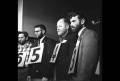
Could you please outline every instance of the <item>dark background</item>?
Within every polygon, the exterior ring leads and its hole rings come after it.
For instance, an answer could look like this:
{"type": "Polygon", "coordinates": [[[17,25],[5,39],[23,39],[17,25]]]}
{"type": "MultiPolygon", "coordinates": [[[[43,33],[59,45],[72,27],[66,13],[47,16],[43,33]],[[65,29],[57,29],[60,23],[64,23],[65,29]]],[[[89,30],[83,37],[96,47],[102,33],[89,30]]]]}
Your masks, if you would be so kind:
{"type": "Polygon", "coordinates": [[[75,10],[82,11],[86,16],[91,17],[98,17],[102,15],[102,0],[23,0],[23,30],[27,31],[28,32],[30,36],[34,37],[33,30],[33,26],[37,25],[38,24],[42,24],[46,25],[47,29],[47,35],[55,39],[57,38],[56,25],[58,18],[66,14],[71,11],[75,10]]]}

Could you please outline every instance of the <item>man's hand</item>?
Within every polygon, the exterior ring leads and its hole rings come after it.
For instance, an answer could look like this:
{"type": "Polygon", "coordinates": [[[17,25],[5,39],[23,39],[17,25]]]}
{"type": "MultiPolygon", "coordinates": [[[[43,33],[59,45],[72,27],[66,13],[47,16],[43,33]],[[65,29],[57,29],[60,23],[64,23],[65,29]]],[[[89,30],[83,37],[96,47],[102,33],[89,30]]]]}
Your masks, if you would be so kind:
{"type": "Polygon", "coordinates": [[[31,76],[27,76],[27,81],[31,81],[31,76]]]}
{"type": "Polygon", "coordinates": [[[43,76],[42,81],[48,81],[48,80],[45,76],[44,78],[43,76]]]}

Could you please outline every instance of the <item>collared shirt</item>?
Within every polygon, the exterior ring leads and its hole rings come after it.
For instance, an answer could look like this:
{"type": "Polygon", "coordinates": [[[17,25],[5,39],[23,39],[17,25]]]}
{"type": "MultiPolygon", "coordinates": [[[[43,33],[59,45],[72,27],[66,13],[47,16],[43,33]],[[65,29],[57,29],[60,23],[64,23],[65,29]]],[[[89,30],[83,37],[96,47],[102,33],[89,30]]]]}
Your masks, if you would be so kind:
{"type": "Polygon", "coordinates": [[[38,40],[38,45],[39,47],[40,43],[42,43],[42,42],[45,37],[44,35],[40,40],[39,42],[38,40]]]}

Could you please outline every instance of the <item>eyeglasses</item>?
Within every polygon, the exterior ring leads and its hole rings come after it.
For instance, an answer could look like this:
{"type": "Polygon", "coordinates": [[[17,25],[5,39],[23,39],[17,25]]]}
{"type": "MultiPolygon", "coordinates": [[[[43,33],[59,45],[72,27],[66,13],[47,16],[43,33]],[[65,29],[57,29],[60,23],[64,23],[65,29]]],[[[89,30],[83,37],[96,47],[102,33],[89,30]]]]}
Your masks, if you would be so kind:
{"type": "Polygon", "coordinates": [[[33,31],[35,32],[39,32],[43,30],[38,30],[40,31],[33,31]]]}

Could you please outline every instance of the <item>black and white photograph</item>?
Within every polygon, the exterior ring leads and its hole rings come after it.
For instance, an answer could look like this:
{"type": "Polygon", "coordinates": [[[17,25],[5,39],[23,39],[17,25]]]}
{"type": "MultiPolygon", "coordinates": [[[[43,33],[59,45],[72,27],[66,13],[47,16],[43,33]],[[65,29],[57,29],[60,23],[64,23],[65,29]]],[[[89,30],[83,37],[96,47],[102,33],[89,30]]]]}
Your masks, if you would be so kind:
{"type": "Polygon", "coordinates": [[[17,58],[18,62],[17,63],[18,81],[102,81],[102,0],[18,0],[18,26],[17,30],[18,40],[17,45],[18,49],[17,54],[18,52],[17,58]]]}

